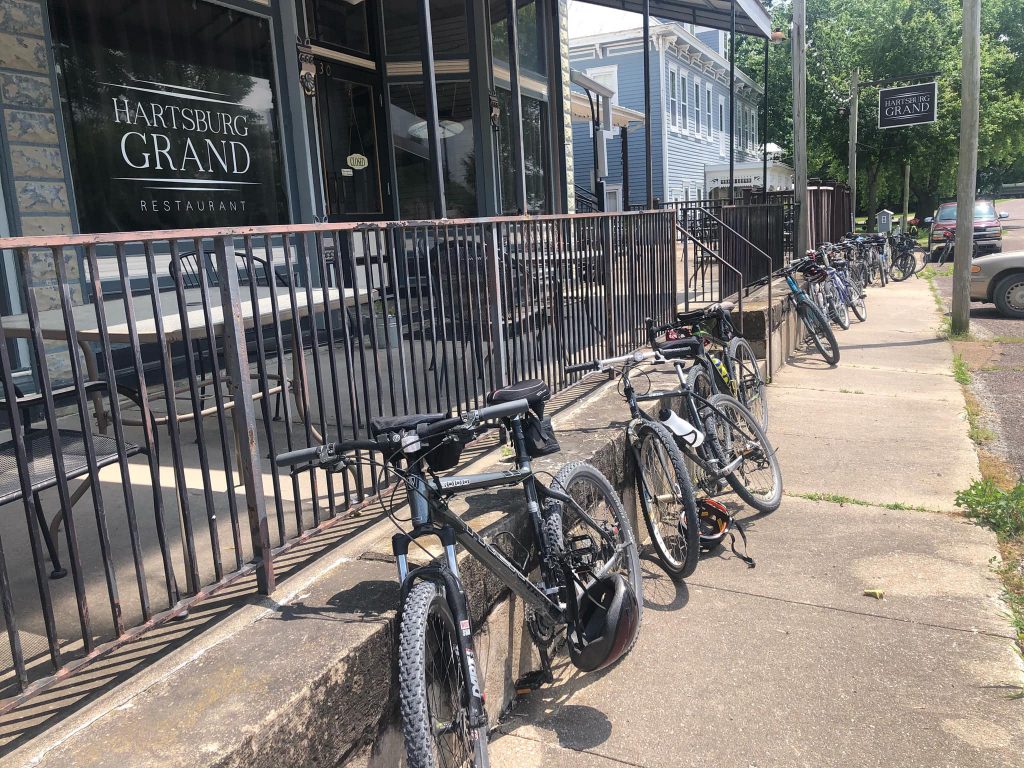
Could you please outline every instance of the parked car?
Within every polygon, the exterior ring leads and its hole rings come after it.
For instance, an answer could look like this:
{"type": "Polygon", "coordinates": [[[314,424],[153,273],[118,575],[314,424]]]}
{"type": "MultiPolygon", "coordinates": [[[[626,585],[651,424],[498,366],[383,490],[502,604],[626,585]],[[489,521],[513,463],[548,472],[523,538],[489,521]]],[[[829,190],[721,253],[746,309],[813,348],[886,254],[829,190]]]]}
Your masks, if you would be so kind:
{"type": "Polygon", "coordinates": [[[970,291],[971,300],[977,302],[994,303],[1001,314],[1013,318],[1024,318],[1024,251],[1013,251],[974,257],[971,268],[970,291]]]}
{"type": "MultiPolygon", "coordinates": [[[[976,246],[976,253],[981,254],[1002,252],[1002,229],[1001,220],[1009,217],[1005,211],[997,214],[993,200],[980,199],[975,201],[974,214],[974,239],[976,246]]],[[[929,244],[932,260],[936,259],[941,251],[945,242],[945,232],[956,231],[957,205],[955,201],[941,203],[934,216],[925,219],[925,223],[930,225],[929,244]]]]}

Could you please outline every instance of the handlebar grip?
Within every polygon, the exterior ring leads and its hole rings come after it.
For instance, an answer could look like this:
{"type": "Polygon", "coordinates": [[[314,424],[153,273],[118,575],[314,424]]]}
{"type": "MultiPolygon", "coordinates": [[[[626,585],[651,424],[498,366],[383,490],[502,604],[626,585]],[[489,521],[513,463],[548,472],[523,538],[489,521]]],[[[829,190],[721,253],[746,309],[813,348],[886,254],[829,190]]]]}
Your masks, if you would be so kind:
{"type": "Polygon", "coordinates": [[[318,458],[321,452],[322,446],[316,446],[299,449],[277,455],[274,461],[277,466],[289,466],[312,461],[318,458]]]}
{"type": "Polygon", "coordinates": [[[599,370],[598,362],[594,361],[589,362],[576,365],[566,366],[563,371],[567,374],[571,374],[579,372],[592,371],[599,370]]]}
{"type": "Polygon", "coordinates": [[[486,421],[501,418],[509,418],[526,412],[529,408],[529,402],[525,399],[519,399],[509,402],[496,404],[476,410],[476,417],[477,421],[486,421]]]}
{"type": "Polygon", "coordinates": [[[461,417],[453,417],[429,424],[419,425],[416,430],[417,434],[420,438],[428,438],[433,436],[450,430],[465,423],[461,417]]]}

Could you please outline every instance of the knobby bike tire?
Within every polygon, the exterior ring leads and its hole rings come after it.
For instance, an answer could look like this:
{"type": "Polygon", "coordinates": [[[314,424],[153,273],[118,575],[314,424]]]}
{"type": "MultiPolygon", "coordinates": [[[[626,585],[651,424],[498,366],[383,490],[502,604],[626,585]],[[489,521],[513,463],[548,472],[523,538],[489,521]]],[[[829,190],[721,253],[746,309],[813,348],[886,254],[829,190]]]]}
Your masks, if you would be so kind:
{"type": "Polygon", "coordinates": [[[682,579],[692,574],[698,565],[700,549],[697,504],[689,474],[686,469],[683,455],[669,431],[660,423],[644,420],[636,429],[638,463],[636,489],[647,528],[664,570],[674,579],[682,579]],[[649,459],[654,463],[652,467],[645,466],[649,459]]]}
{"type": "Polygon", "coordinates": [[[754,414],[763,428],[767,429],[769,413],[766,384],[757,357],[748,341],[744,338],[737,336],[730,341],[728,348],[729,356],[735,363],[735,370],[731,373],[737,382],[738,399],[754,414]]]}
{"type": "MultiPolygon", "coordinates": [[[[565,465],[557,474],[550,487],[571,497],[598,522],[617,528],[620,542],[626,544],[624,555],[617,572],[621,573],[635,593],[642,623],[643,595],[642,577],[636,537],[620,500],[607,478],[596,468],[585,462],[576,462],[565,465]],[[595,496],[590,499],[587,489],[595,496]]],[[[591,527],[583,523],[568,505],[561,503],[563,541],[578,543],[579,536],[593,536],[591,527]]],[[[594,570],[605,562],[608,558],[600,559],[600,555],[595,555],[594,570]]],[[[635,644],[637,633],[629,647],[623,652],[621,658],[626,656],[635,644]]],[[[573,549],[573,544],[566,544],[567,550],[573,549]]],[[[595,549],[600,552],[602,548],[595,545],[595,549]]]]}
{"type": "MultiPolygon", "coordinates": [[[[402,726],[409,768],[448,768],[452,766],[482,768],[487,765],[487,740],[486,725],[472,730],[468,725],[468,706],[472,683],[463,676],[462,655],[453,618],[442,590],[432,581],[419,581],[409,592],[402,607],[399,641],[398,670],[402,726]],[[436,723],[449,723],[450,727],[437,734],[436,723]]],[[[483,679],[480,669],[477,681],[483,679]]]]}
{"type": "Polygon", "coordinates": [[[804,326],[809,333],[812,341],[818,352],[828,364],[834,366],[838,364],[840,356],[840,350],[834,334],[828,321],[813,303],[802,301],[797,304],[797,312],[804,326]]]}
{"type": "Polygon", "coordinates": [[[727,465],[742,454],[744,460],[735,471],[726,476],[727,481],[741,499],[759,512],[768,513],[775,511],[781,504],[783,489],[781,469],[774,449],[754,415],[737,400],[727,395],[719,394],[711,398],[716,430],[716,441],[722,453],[721,458],[727,465]]]}

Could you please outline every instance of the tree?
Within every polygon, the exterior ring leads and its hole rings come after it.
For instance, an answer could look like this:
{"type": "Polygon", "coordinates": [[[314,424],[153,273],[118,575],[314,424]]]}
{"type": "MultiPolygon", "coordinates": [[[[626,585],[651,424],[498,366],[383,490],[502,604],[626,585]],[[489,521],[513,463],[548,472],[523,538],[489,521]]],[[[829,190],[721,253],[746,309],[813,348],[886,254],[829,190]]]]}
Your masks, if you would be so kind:
{"type": "MultiPolygon", "coordinates": [[[[929,214],[940,198],[954,193],[959,139],[960,40],[961,8],[959,0],[933,0],[926,4],[916,0],[808,0],[808,95],[809,175],[843,179],[847,174],[849,73],[859,66],[862,82],[924,72],[938,72],[938,118],[935,124],[885,130],[877,128],[877,88],[864,88],[860,96],[858,171],[859,209],[873,215],[884,203],[895,209],[902,197],[902,167],[905,160],[911,163],[911,194],[918,211],[929,214]]],[[[1019,0],[986,0],[982,8],[982,99],[978,165],[982,188],[1021,170],[1024,143],[1024,21],[1019,0]]],[[[789,44],[771,48],[769,130],[770,138],[791,153],[792,131],[789,44]]],[[[750,38],[741,41],[737,62],[748,71],[761,72],[763,52],[761,41],[750,38]]],[[[770,4],[775,28],[788,31],[791,22],[790,0],[770,4]]]]}

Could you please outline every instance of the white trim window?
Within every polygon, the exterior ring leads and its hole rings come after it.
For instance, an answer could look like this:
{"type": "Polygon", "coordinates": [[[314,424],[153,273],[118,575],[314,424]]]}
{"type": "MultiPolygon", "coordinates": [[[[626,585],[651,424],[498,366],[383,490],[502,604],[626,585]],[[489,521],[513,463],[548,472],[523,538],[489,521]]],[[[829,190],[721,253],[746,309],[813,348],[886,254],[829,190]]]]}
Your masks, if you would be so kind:
{"type": "Polygon", "coordinates": [[[681,131],[688,132],[689,117],[688,112],[688,76],[686,72],[680,72],[680,85],[679,118],[678,123],[681,131]]]}
{"type": "Polygon", "coordinates": [[[701,131],[701,83],[699,78],[695,78],[694,81],[694,106],[693,104],[694,112],[693,129],[695,134],[699,135],[701,131]]]}
{"type": "Polygon", "coordinates": [[[709,138],[713,135],[712,116],[712,86],[709,82],[706,86],[705,99],[705,133],[709,138]]]}
{"type": "Polygon", "coordinates": [[[668,109],[669,124],[673,129],[678,130],[678,114],[679,110],[678,95],[678,71],[674,68],[670,68],[669,73],[669,100],[668,109]]]}

